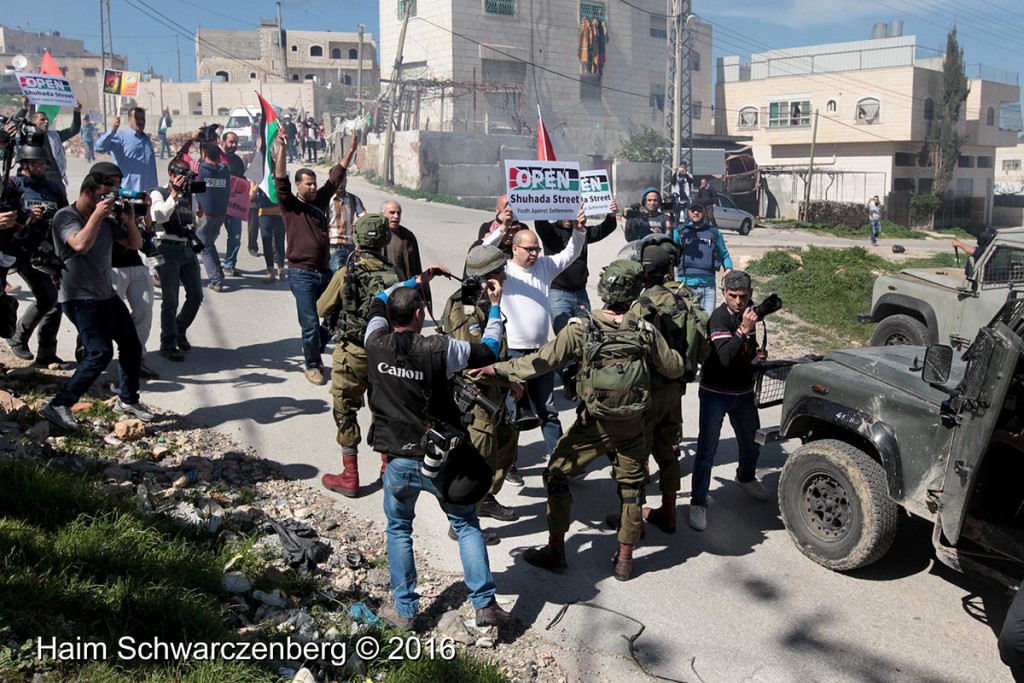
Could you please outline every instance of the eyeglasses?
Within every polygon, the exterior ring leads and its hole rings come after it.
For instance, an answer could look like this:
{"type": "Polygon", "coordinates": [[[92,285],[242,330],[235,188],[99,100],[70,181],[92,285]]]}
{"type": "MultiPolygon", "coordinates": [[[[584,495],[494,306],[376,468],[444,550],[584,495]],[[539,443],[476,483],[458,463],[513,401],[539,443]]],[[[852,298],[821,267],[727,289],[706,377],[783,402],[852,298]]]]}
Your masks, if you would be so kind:
{"type": "Polygon", "coordinates": [[[690,209],[689,212],[691,213],[702,214],[703,212],[703,210],[699,209],[690,209]]]}
{"type": "Polygon", "coordinates": [[[542,250],[540,246],[535,246],[527,247],[520,245],[513,245],[530,253],[538,253],[542,250]]]}

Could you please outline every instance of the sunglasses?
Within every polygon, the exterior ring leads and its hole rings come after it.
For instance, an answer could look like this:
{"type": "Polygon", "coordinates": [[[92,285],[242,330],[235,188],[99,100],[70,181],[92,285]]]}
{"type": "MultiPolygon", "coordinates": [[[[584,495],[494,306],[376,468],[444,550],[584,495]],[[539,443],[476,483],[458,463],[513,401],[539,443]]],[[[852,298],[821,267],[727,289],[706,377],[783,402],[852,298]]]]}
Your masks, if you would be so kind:
{"type": "Polygon", "coordinates": [[[526,247],[519,245],[512,245],[522,249],[523,249],[530,253],[538,253],[541,251],[541,247],[537,246],[530,247],[526,247]]]}

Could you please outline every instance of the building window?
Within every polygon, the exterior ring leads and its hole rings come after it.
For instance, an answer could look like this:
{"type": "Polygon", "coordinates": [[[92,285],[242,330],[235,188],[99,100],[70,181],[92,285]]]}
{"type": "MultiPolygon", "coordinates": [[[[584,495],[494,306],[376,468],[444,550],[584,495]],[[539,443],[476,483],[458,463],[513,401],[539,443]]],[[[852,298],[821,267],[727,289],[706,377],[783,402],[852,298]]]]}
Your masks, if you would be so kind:
{"type": "Polygon", "coordinates": [[[315,81],[317,77],[313,74],[306,74],[304,78],[305,81],[315,81]]]}
{"type": "Polygon", "coordinates": [[[252,79],[256,79],[257,77],[257,76],[256,72],[250,72],[249,76],[251,80],[252,79]]]}
{"type": "MultiPolygon", "coordinates": [[[[606,2],[595,0],[580,0],[580,19],[596,19],[599,21],[605,21],[607,18],[607,11],[606,2]]],[[[667,31],[665,35],[667,36],[667,31]]]]}
{"type": "Polygon", "coordinates": [[[83,75],[86,77],[95,77],[99,71],[95,68],[91,68],[87,67],[83,69],[83,75]]]}
{"type": "Polygon", "coordinates": [[[667,19],[663,16],[658,16],[650,15],[650,21],[649,36],[652,38],[663,39],[667,39],[668,34],[667,29],[667,19]]]}
{"type": "Polygon", "coordinates": [[[293,52],[297,52],[297,47],[296,45],[292,45],[291,47],[291,51],[293,52]]]}
{"type": "Polygon", "coordinates": [[[352,85],[352,80],[350,75],[346,73],[343,77],[343,84],[346,85],[352,85]]]}
{"type": "Polygon", "coordinates": [[[986,126],[993,127],[995,126],[995,108],[990,106],[987,110],[986,115],[986,126]]]}
{"type": "Polygon", "coordinates": [[[293,74],[292,76],[292,80],[295,81],[299,81],[299,77],[297,74],[293,74]]]}
{"type": "Polygon", "coordinates": [[[330,59],[341,59],[341,48],[331,48],[330,59]]]}
{"type": "Polygon", "coordinates": [[[323,57],[323,47],[315,45],[310,47],[309,52],[309,57],[323,57]]]}
{"type": "Polygon", "coordinates": [[[926,98],[924,102],[923,109],[923,118],[926,120],[932,120],[934,117],[934,101],[930,98],[926,98]]]}
{"type": "Polygon", "coordinates": [[[1010,160],[1004,160],[1002,163],[1002,168],[1003,172],[1021,171],[1022,165],[1022,161],[1019,159],[1012,159],[1010,160]]]}
{"type": "Polygon", "coordinates": [[[224,80],[222,81],[228,82],[229,80],[229,76],[228,72],[224,71],[217,71],[214,75],[220,77],[224,80]]]}
{"type": "Polygon", "coordinates": [[[485,0],[485,13],[490,14],[508,16],[515,16],[516,10],[516,0],[485,0]]]}
{"type": "Polygon", "coordinates": [[[917,154],[912,152],[896,152],[894,155],[894,165],[898,167],[917,167],[917,154]]]}
{"type": "Polygon", "coordinates": [[[754,129],[758,127],[758,111],[756,107],[748,106],[741,109],[738,116],[738,127],[741,129],[754,129]]]}
{"type": "Polygon", "coordinates": [[[176,116],[180,115],[180,110],[176,109],[173,109],[171,112],[172,116],[176,116]]]}
{"type": "Polygon", "coordinates": [[[397,5],[397,16],[398,20],[403,20],[409,17],[417,17],[416,0],[398,0],[397,5]]]}
{"type": "Polygon", "coordinates": [[[826,104],[826,109],[827,113],[834,113],[837,111],[838,107],[837,101],[833,99],[829,99],[826,104]]]}
{"type": "Polygon", "coordinates": [[[225,116],[229,115],[230,111],[229,108],[220,107],[222,108],[218,108],[217,112],[218,116],[225,116]]]}
{"type": "Polygon", "coordinates": [[[858,124],[871,124],[879,122],[880,118],[880,103],[878,99],[874,98],[864,98],[857,102],[855,113],[855,119],[858,124]]]}
{"type": "Polygon", "coordinates": [[[921,194],[931,194],[934,183],[933,178],[922,178],[918,180],[918,192],[921,194]]]}
{"type": "Polygon", "coordinates": [[[348,57],[350,60],[354,60],[358,59],[358,50],[354,48],[348,50],[348,57]]]}
{"type": "Polygon", "coordinates": [[[691,52],[690,67],[691,71],[698,72],[700,71],[701,63],[700,53],[694,49],[691,48],[691,52]]]}
{"type": "Polygon", "coordinates": [[[693,101],[691,107],[691,115],[694,120],[700,120],[702,113],[702,101],[693,101]]]}
{"type": "Polygon", "coordinates": [[[652,108],[656,108],[660,111],[664,110],[665,99],[664,86],[663,84],[656,84],[652,83],[650,86],[649,103],[652,108]]]}
{"type": "Polygon", "coordinates": [[[977,156],[977,168],[994,168],[994,158],[991,156],[977,156]]]}
{"type": "Polygon", "coordinates": [[[769,117],[769,128],[792,127],[810,127],[810,101],[791,101],[771,102],[768,111],[769,117]]]}
{"type": "Polygon", "coordinates": [[[965,155],[959,155],[957,164],[959,168],[975,168],[975,159],[973,156],[965,155]]]}
{"type": "Polygon", "coordinates": [[[956,181],[956,188],[955,192],[958,197],[974,197],[974,187],[973,178],[958,178],[956,181]]]}
{"type": "Polygon", "coordinates": [[[893,190],[903,192],[911,192],[915,191],[916,185],[915,179],[911,178],[893,178],[893,190]]]}

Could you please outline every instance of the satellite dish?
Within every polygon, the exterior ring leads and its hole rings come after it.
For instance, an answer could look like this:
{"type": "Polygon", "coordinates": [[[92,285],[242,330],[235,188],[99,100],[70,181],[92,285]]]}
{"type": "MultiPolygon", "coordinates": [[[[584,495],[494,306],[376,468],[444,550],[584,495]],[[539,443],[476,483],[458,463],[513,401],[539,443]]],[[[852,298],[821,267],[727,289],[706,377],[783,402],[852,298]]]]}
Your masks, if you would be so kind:
{"type": "Polygon", "coordinates": [[[26,56],[20,54],[15,56],[12,60],[12,64],[17,71],[23,71],[27,69],[28,65],[28,60],[26,56]]]}

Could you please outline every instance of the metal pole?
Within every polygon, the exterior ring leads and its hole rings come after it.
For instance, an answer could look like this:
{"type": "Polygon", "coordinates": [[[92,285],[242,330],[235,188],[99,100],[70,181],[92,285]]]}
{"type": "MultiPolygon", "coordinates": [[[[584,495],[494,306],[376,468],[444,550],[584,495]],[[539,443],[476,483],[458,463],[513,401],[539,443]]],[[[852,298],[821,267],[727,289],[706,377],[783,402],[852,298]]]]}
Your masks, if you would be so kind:
{"type": "Polygon", "coordinates": [[[363,58],[364,34],[365,28],[363,24],[358,24],[358,43],[357,58],[358,60],[356,86],[356,96],[358,103],[358,112],[361,117],[364,112],[364,106],[362,88],[363,58]]]}
{"type": "Polygon", "coordinates": [[[384,171],[382,175],[386,183],[390,185],[394,185],[393,166],[393,152],[395,128],[395,112],[398,90],[398,85],[401,73],[401,65],[403,58],[404,45],[407,27],[410,13],[407,11],[401,27],[391,79],[389,86],[391,89],[387,114],[388,118],[385,138],[384,153],[383,157],[384,171]]]}
{"type": "Polygon", "coordinates": [[[180,46],[178,37],[176,34],[175,39],[176,43],[177,61],[177,76],[178,82],[182,82],[181,67],[180,46]]]}
{"type": "Polygon", "coordinates": [[[106,63],[106,46],[104,30],[104,23],[103,0],[99,0],[99,5],[101,49],[101,63],[100,98],[102,102],[103,118],[103,124],[105,129],[107,124],[107,99],[104,91],[106,63]]]}
{"type": "Polygon", "coordinates": [[[812,138],[807,176],[806,180],[803,213],[803,221],[808,222],[811,191],[811,184],[813,173],[816,138],[818,123],[818,110],[815,108],[812,134],[812,138]]]}
{"type": "Polygon", "coordinates": [[[280,67],[283,80],[287,83],[288,77],[286,63],[286,54],[283,39],[282,8],[280,0],[277,2],[278,16],[278,43],[280,55],[280,67]]]}
{"type": "MultiPolygon", "coordinates": [[[[107,16],[106,20],[107,36],[107,47],[110,53],[110,59],[112,67],[114,66],[115,57],[112,39],[111,12],[110,9],[110,0],[106,0],[106,10],[107,16]]],[[[115,116],[120,116],[120,97],[115,95],[113,100],[116,108],[115,116]]]]}
{"type": "Polygon", "coordinates": [[[675,94],[672,115],[674,124],[672,132],[672,174],[679,167],[681,154],[682,130],[681,124],[683,109],[683,42],[680,30],[680,20],[681,4],[680,0],[675,0],[672,15],[669,20],[674,24],[668,30],[675,35],[673,60],[675,65],[673,77],[673,90],[675,94]]]}

